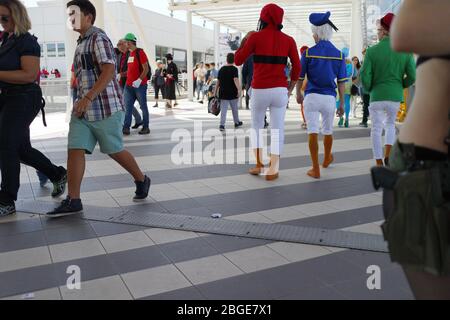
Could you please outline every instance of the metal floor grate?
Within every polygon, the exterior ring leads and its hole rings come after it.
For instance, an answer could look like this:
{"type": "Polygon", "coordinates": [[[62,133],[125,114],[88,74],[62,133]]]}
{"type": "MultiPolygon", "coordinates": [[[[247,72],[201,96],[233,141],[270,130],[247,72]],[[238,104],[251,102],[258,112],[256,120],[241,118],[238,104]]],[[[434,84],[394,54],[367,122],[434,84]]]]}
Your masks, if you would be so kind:
{"type": "MultiPolygon", "coordinates": [[[[222,235],[285,242],[359,250],[377,252],[388,252],[387,245],[382,236],[362,233],[306,227],[277,224],[268,224],[219,219],[151,212],[138,212],[116,208],[104,208],[87,206],[80,218],[87,220],[148,227],[222,235]]],[[[53,209],[54,204],[40,201],[19,201],[17,205],[17,211],[26,213],[43,214],[53,209]]]]}

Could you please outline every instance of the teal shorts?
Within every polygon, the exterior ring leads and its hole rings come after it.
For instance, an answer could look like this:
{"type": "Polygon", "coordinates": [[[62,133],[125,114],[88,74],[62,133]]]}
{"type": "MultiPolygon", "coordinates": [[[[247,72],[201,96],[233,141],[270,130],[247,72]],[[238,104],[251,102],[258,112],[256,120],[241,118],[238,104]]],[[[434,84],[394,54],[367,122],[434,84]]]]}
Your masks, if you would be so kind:
{"type": "Polygon", "coordinates": [[[85,119],[80,119],[74,116],[71,117],[68,141],[68,150],[85,150],[87,154],[92,154],[98,142],[101,152],[109,155],[118,153],[124,150],[123,139],[123,134],[124,112],[120,111],[115,113],[111,116],[103,120],[90,122],[85,119]]]}

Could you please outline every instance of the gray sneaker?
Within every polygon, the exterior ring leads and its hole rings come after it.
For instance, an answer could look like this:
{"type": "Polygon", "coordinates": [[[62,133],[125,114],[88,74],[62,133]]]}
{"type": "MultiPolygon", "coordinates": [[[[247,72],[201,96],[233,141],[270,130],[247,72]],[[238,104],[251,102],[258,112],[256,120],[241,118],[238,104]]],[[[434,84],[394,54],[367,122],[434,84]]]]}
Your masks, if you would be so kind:
{"type": "Polygon", "coordinates": [[[14,203],[10,204],[4,204],[0,203],[0,218],[12,215],[16,213],[16,209],[14,203]]]}

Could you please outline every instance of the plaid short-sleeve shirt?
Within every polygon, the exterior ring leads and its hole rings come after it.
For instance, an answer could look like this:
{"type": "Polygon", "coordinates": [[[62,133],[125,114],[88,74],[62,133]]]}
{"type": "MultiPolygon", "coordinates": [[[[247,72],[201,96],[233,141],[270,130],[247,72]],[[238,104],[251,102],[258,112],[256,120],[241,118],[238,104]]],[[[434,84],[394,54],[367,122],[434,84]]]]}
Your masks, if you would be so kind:
{"type": "MultiPolygon", "coordinates": [[[[114,48],[111,41],[102,29],[92,26],[84,36],[78,39],[78,44],[75,52],[74,63],[74,70],[78,85],[78,100],[82,99],[93,87],[100,77],[102,64],[117,64],[114,48]]],[[[96,97],[84,116],[87,121],[100,121],[105,119],[117,112],[124,110],[122,100],[122,92],[115,76],[105,89],[96,97]]]]}

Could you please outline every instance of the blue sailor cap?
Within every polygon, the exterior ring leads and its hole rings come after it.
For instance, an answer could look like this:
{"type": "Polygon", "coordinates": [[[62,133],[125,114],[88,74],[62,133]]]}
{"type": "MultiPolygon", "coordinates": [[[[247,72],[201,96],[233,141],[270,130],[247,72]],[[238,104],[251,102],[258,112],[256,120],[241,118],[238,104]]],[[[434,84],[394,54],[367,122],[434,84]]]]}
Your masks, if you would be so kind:
{"type": "Polygon", "coordinates": [[[338,31],[338,28],[330,21],[331,13],[329,11],[325,13],[312,13],[309,18],[311,24],[315,25],[316,26],[321,26],[327,24],[328,24],[336,31],[338,31]]]}

